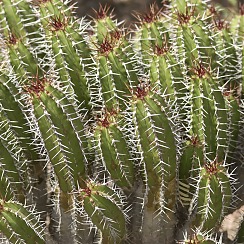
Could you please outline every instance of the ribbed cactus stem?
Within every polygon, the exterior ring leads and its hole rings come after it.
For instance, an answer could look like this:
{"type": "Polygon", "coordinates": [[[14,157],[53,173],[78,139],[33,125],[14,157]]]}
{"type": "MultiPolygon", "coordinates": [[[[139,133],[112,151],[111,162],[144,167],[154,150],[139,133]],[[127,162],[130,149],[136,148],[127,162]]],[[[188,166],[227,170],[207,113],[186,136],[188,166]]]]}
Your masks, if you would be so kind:
{"type": "Polygon", "coordinates": [[[200,174],[198,195],[197,206],[197,211],[196,218],[193,223],[196,226],[201,226],[203,230],[210,230],[215,227],[216,229],[216,224],[220,223],[223,217],[223,215],[226,211],[230,204],[231,194],[231,190],[229,180],[229,176],[228,178],[225,168],[216,160],[210,163],[206,163],[200,174]]]}
{"type": "Polygon", "coordinates": [[[38,223],[38,219],[35,218],[32,213],[27,211],[23,206],[17,203],[10,201],[6,201],[6,202],[1,199],[0,202],[0,211],[1,223],[3,220],[7,225],[7,229],[5,224],[1,229],[8,237],[11,229],[14,233],[20,234],[21,238],[14,236],[13,235],[12,241],[18,239],[18,241],[22,239],[26,243],[37,243],[44,244],[43,231],[43,227],[38,223]]]}
{"type": "Polygon", "coordinates": [[[102,233],[103,243],[113,243],[120,242],[124,239],[126,234],[125,230],[126,224],[125,216],[121,209],[118,205],[121,205],[121,201],[113,190],[109,188],[105,185],[98,185],[91,182],[87,184],[87,188],[81,190],[78,197],[83,206],[83,207],[87,214],[91,219],[92,221],[102,233]]]}
{"type": "Polygon", "coordinates": [[[221,19],[221,14],[205,0],[171,0],[161,9],[154,3],[146,14],[138,14],[138,22],[135,29],[126,29],[114,19],[108,7],[100,7],[92,21],[80,20],[73,15],[73,8],[68,1],[52,0],[39,0],[32,2],[25,0],[1,0],[0,6],[0,235],[11,243],[105,243],[184,243],[222,243],[222,235],[216,235],[224,217],[235,204],[236,180],[233,169],[239,169],[241,156],[236,152],[242,145],[238,141],[243,135],[243,10],[229,23],[221,19]]]}

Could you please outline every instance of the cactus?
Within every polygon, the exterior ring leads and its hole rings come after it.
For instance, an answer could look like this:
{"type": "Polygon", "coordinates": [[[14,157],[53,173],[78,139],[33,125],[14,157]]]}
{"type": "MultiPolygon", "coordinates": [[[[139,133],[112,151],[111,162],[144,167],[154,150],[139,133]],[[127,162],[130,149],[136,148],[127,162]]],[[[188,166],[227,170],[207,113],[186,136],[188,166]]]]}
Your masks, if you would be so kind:
{"type": "Polygon", "coordinates": [[[0,233],[4,243],[147,243],[222,243],[223,238],[219,231],[222,220],[235,205],[237,180],[233,167],[241,168],[241,164],[238,160],[238,136],[242,134],[243,108],[243,6],[239,15],[230,24],[221,19],[218,11],[204,0],[173,0],[160,8],[153,4],[147,14],[138,15],[138,23],[130,34],[110,15],[109,8],[101,6],[92,22],[78,19],[73,15],[73,7],[70,3],[57,0],[18,1],[12,0],[1,0],[0,5],[0,205],[0,233]]]}

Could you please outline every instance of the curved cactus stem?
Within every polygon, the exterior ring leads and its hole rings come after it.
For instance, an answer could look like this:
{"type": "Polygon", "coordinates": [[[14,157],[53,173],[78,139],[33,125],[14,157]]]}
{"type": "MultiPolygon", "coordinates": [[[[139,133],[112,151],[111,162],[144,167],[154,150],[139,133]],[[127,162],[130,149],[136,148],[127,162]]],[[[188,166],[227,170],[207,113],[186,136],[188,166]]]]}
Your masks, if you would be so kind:
{"type": "MultiPolygon", "coordinates": [[[[44,244],[45,242],[42,235],[43,235],[43,228],[38,222],[34,215],[30,212],[26,210],[23,206],[17,203],[9,201],[5,202],[1,201],[0,203],[1,209],[0,214],[1,218],[4,218],[14,233],[18,234],[26,243],[33,243],[44,244]]],[[[10,231],[6,230],[6,234],[8,235],[10,231]]],[[[3,230],[6,228],[2,229],[3,230]]]]}
{"type": "Polygon", "coordinates": [[[67,161],[69,162],[69,166],[72,170],[72,176],[73,174],[75,185],[79,182],[84,185],[82,182],[86,180],[86,171],[85,167],[86,159],[84,156],[84,152],[81,146],[85,145],[86,141],[85,137],[81,134],[84,133],[84,127],[81,121],[79,121],[78,114],[75,116],[76,111],[75,110],[64,95],[56,89],[49,85],[45,86],[45,92],[40,95],[40,99],[43,103],[45,107],[47,113],[49,114],[57,135],[60,135],[60,142],[63,148],[63,152],[67,161]],[[78,132],[81,137],[79,139],[77,136],[78,132]]]}
{"type": "MultiPolygon", "coordinates": [[[[52,38],[53,44],[53,51],[56,56],[57,68],[66,69],[69,75],[70,81],[69,83],[72,85],[76,98],[81,106],[86,109],[90,109],[91,107],[89,103],[90,101],[90,94],[88,89],[87,80],[84,68],[81,64],[81,59],[77,52],[76,47],[72,43],[72,36],[73,38],[75,32],[70,29],[72,24],[66,15],[59,10],[52,2],[47,2],[46,5],[40,5],[40,9],[42,16],[42,23],[47,35],[52,38]],[[62,56],[59,54],[62,53],[62,56]],[[69,35],[72,33],[73,35],[69,35]]],[[[61,77],[61,81],[67,81],[66,72],[64,71],[59,71],[61,77]]],[[[75,34],[76,40],[78,34],[75,34]]]]}
{"type": "Polygon", "coordinates": [[[115,183],[119,186],[126,192],[132,188],[135,180],[133,160],[131,157],[128,144],[125,139],[125,136],[120,126],[121,124],[123,127],[123,122],[119,114],[111,112],[106,112],[103,118],[98,121],[96,130],[94,134],[95,139],[100,155],[104,165],[108,171],[115,183]]]}
{"type": "Polygon", "coordinates": [[[0,140],[1,156],[2,166],[5,172],[4,172],[9,179],[11,179],[13,186],[17,191],[20,195],[19,196],[22,201],[23,199],[23,194],[30,186],[31,180],[29,176],[30,170],[29,165],[26,164],[28,158],[26,157],[24,149],[22,148],[19,140],[13,132],[8,119],[4,114],[0,113],[0,140]]]}
{"type": "Polygon", "coordinates": [[[72,189],[72,184],[70,181],[70,172],[65,162],[65,158],[60,147],[60,143],[56,133],[55,132],[52,125],[49,120],[49,119],[46,115],[46,113],[42,106],[43,106],[40,102],[38,98],[33,97],[33,102],[32,100],[33,105],[34,113],[37,119],[39,127],[40,130],[43,138],[44,143],[49,155],[49,157],[54,167],[55,172],[59,180],[60,188],[65,192],[70,192],[72,189]]]}
{"type": "Polygon", "coordinates": [[[20,17],[17,13],[17,9],[15,5],[14,6],[10,0],[3,0],[1,4],[3,4],[3,8],[5,12],[6,16],[6,20],[11,31],[17,38],[25,38],[26,34],[26,33],[23,27],[23,24],[20,17]]]}
{"type": "Polygon", "coordinates": [[[29,133],[30,127],[28,126],[28,122],[22,109],[19,103],[20,95],[15,86],[9,78],[1,74],[0,78],[2,82],[0,82],[0,102],[4,113],[5,113],[9,120],[12,125],[12,128],[15,132],[19,139],[21,143],[23,148],[27,149],[25,154],[28,154],[28,158],[34,160],[36,160],[38,157],[32,142],[31,135],[30,131],[29,133]]]}
{"type": "Polygon", "coordinates": [[[204,230],[210,230],[217,227],[222,219],[223,215],[226,211],[230,204],[231,192],[230,182],[226,172],[226,169],[215,161],[213,162],[207,163],[200,173],[200,177],[198,185],[197,207],[197,211],[195,220],[193,221],[193,225],[200,227],[204,230]]]}
{"type": "Polygon", "coordinates": [[[116,193],[104,185],[96,185],[88,184],[86,189],[82,190],[80,194],[82,204],[86,212],[93,222],[102,233],[102,241],[105,243],[110,243],[119,242],[125,238],[126,232],[126,223],[124,214],[119,206],[121,204],[116,197],[116,193]]]}
{"type": "Polygon", "coordinates": [[[21,183],[21,178],[19,174],[18,175],[18,170],[15,164],[13,156],[11,155],[1,142],[0,141],[1,156],[0,160],[2,169],[1,170],[1,188],[0,193],[1,197],[7,200],[9,200],[15,197],[21,202],[25,201],[24,200],[24,186],[22,182],[21,183]]]}
{"type": "MultiPolygon", "coordinates": [[[[13,233],[13,230],[8,226],[7,221],[2,218],[1,217],[0,225],[1,235],[3,235],[8,239],[5,241],[8,241],[12,243],[22,242],[21,241],[21,240],[16,233],[13,233]]],[[[2,236],[1,239],[3,238],[2,236]]]]}

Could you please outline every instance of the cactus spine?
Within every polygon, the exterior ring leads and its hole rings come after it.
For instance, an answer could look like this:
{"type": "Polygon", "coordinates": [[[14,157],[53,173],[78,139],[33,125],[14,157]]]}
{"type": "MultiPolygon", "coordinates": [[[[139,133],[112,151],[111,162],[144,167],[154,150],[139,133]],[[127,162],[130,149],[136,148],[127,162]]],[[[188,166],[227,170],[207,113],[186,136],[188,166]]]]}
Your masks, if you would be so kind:
{"type": "Polygon", "coordinates": [[[131,36],[110,15],[107,8],[100,8],[92,25],[85,20],[75,19],[70,4],[57,0],[38,0],[34,2],[9,0],[1,0],[0,5],[0,207],[0,230],[6,243],[134,243],[173,243],[175,239],[180,243],[222,243],[222,237],[217,235],[220,224],[234,202],[235,192],[235,182],[231,164],[237,165],[236,151],[243,112],[243,11],[229,24],[220,19],[216,9],[203,0],[173,0],[161,10],[152,5],[148,14],[138,16],[139,22],[131,36]]]}

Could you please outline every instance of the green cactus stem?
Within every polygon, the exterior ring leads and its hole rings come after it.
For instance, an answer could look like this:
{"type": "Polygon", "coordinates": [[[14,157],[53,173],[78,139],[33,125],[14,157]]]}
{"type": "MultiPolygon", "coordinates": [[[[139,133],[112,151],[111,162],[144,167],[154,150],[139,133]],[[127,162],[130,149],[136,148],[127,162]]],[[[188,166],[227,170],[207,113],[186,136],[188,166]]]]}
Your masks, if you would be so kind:
{"type": "Polygon", "coordinates": [[[238,200],[236,186],[239,177],[235,170],[239,170],[243,156],[241,140],[243,136],[243,17],[243,7],[230,23],[221,19],[221,14],[205,0],[172,0],[158,8],[154,3],[146,14],[138,14],[138,24],[127,29],[113,17],[108,7],[100,7],[91,21],[75,18],[73,5],[69,1],[51,0],[1,0],[0,5],[0,238],[9,243],[102,243],[106,244],[133,243],[225,243],[223,236],[218,233],[221,222],[238,200]]]}
{"type": "Polygon", "coordinates": [[[125,216],[121,209],[118,205],[121,205],[121,201],[118,197],[114,191],[105,185],[98,185],[91,182],[87,184],[87,188],[81,190],[79,194],[79,198],[81,202],[83,207],[88,215],[92,221],[102,233],[103,243],[114,243],[121,242],[125,238],[126,232],[125,228],[126,226],[126,221],[125,216]]]}
{"type": "MultiPolygon", "coordinates": [[[[5,225],[1,229],[8,237],[11,231],[20,235],[21,235],[21,239],[22,239],[27,243],[37,243],[44,244],[45,242],[43,236],[43,228],[38,221],[33,215],[33,214],[29,212],[21,205],[17,203],[10,201],[6,201],[1,200],[0,203],[0,208],[1,208],[0,212],[1,222],[6,220],[7,226],[5,225]]],[[[14,240],[18,237],[13,236],[13,238],[10,237],[10,239],[14,240]]]]}

